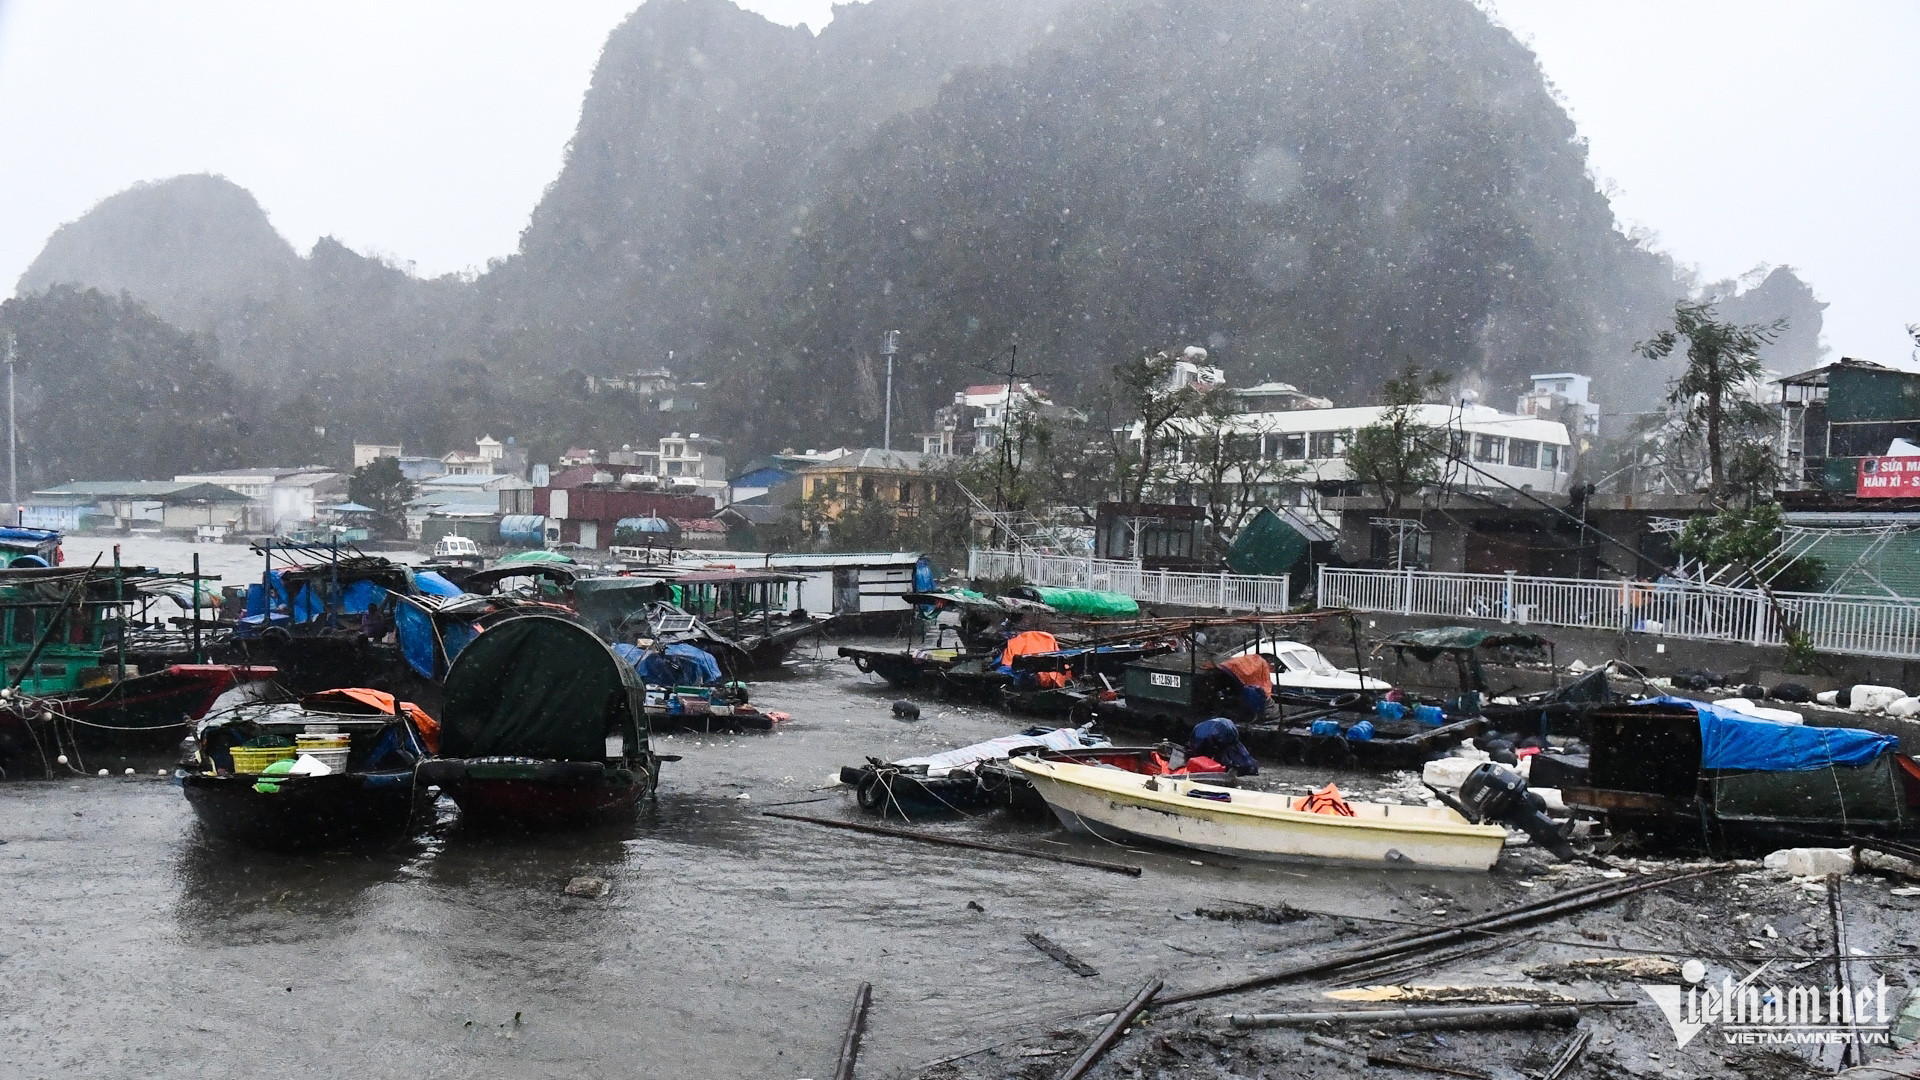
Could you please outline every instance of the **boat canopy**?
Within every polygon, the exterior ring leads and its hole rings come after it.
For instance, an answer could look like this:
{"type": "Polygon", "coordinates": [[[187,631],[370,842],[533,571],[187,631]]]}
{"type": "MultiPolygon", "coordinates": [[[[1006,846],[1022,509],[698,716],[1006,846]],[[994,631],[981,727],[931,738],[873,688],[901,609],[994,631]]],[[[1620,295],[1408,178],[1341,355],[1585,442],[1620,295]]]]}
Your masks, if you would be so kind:
{"type": "Polygon", "coordinates": [[[635,671],[587,628],[553,616],[531,615],[508,619],[479,634],[452,663],[445,681],[441,739],[441,754],[450,757],[514,756],[595,762],[606,758],[606,736],[634,723],[644,732],[643,684],[635,671]]]}
{"type": "Polygon", "coordinates": [[[664,646],[664,651],[644,650],[635,645],[617,644],[613,646],[615,653],[635,668],[645,683],[657,686],[706,686],[718,684],[723,676],[720,666],[711,653],[690,644],[675,643],[664,646]]]}
{"type": "Polygon", "coordinates": [[[1672,696],[1662,696],[1636,701],[1632,704],[1689,708],[1696,712],[1700,724],[1703,768],[1782,772],[1812,771],[1835,766],[1868,765],[1887,752],[1898,750],[1899,738],[1859,729],[1815,727],[1758,719],[1718,705],[1672,696]]]}
{"type": "Polygon", "coordinates": [[[496,567],[501,566],[537,563],[572,563],[576,560],[559,552],[542,549],[532,549],[503,556],[495,562],[496,567]]]}

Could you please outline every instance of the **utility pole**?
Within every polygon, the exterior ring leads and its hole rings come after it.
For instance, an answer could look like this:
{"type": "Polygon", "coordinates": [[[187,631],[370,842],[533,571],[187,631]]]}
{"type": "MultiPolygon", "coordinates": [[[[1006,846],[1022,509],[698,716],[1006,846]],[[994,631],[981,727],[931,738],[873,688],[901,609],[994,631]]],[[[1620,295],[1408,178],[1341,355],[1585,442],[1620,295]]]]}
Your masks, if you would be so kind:
{"type": "Polygon", "coordinates": [[[883,449],[891,450],[891,430],[892,392],[894,365],[900,331],[891,329],[884,334],[881,351],[886,358],[887,367],[884,414],[883,449]]]}
{"type": "Polygon", "coordinates": [[[5,360],[7,373],[8,413],[8,447],[10,516],[19,516],[19,505],[17,483],[17,439],[15,417],[15,372],[16,350],[14,336],[10,330],[7,335],[5,360]]]}
{"type": "MultiPolygon", "coordinates": [[[[1015,388],[1019,382],[1039,377],[1048,373],[1040,371],[1023,372],[1017,369],[1017,340],[1008,349],[1006,369],[1004,373],[1006,400],[1002,411],[1000,468],[996,472],[994,508],[1001,513],[1007,512],[1007,496],[1006,483],[1013,466],[1013,450],[1012,439],[1014,420],[1015,388]]],[[[997,375],[1001,373],[997,369],[983,365],[974,365],[997,375]]]]}

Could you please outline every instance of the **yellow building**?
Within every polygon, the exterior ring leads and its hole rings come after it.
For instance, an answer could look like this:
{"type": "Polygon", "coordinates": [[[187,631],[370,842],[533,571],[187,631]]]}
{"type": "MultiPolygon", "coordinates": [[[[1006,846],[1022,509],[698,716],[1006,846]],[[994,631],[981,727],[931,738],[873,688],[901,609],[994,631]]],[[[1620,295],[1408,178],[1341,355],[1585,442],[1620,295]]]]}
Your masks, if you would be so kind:
{"type": "Polygon", "coordinates": [[[850,451],[838,458],[801,470],[802,497],[827,517],[836,518],[852,507],[877,503],[891,506],[904,515],[915,513],[920,506],[938,503],[950,497],[944,479],[933,471],[934,456],[912,451],[893,451],[870,448],[850,451]]]}

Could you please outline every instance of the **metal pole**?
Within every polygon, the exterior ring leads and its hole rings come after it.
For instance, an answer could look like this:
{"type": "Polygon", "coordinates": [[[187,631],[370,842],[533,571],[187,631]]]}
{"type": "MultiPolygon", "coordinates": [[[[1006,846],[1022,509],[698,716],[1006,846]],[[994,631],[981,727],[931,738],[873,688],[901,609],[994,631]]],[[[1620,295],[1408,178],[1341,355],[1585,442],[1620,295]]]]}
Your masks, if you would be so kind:
{"type": "Polygon", "coordinates": [[[193,579],[192,583],[193,597],[193,625],[192,636],[194,660],[195,664],[204,663],[201,650],[201,606],[200,599],[201,577],[200,554],[196,551],[193,556],[193,579]]]}
{"type": "Polygon", "coordinates": [[[7,338],[6,356],[8,401],[9,499],[17,514],[19,505],[17,485],[17,439],[15,419],[15,369],[16,353],[14,337],[10,331],[7,338]]]}
{"type": "Polygon", "coordinates": [[[891,450],[891,421],[894,362],[897,351],[898,330],[887,331],[883,338],[882,353],[886,356],[887,366],[884,414],[883,449],[891,450]]]}
{"type": "Polygon", "coordinates": [[[123,681],[126,675],[125,650],[128,622],[127,613],[124,606],[124,577],[121,560],[121,545],[115,544],[113,548],[113,564],[115,579],[115,600],[121,623],[117,641],[117,657],[118,679],[123,681]]]}

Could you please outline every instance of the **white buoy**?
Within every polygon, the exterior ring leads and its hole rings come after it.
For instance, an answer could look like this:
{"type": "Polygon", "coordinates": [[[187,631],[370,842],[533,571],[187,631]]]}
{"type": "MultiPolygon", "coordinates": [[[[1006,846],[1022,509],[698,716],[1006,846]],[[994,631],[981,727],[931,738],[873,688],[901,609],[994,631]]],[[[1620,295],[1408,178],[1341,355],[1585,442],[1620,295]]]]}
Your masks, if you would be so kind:
{"type": "Polygon", "coordinates": [[[109,775],[109,771],[103,768],[98,771],[98,777],[106,777],[109,775]]]}
{"type": "Polygon", "coordinates": [[[68,764],[68,759],[66,755],[62,754],[57,756],[57,763],[64,765],[68,764]]]}
{"type": "Polygon", "coordinates": [[[135,775],[135,770],[129,766],[125,771],[124,775],[129,776],[135,775]]]}
{"type": "Polygon", "coordinates": [[[156,769],[156,776],[165,778],[169,772],[165,769],[156,769]]]}

